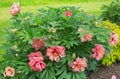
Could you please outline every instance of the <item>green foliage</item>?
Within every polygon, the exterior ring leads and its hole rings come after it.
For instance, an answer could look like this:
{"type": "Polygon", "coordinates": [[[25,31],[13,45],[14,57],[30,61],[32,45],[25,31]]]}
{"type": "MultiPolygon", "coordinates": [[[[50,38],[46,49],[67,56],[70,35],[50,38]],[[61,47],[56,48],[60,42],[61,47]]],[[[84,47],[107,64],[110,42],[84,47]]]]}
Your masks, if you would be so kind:
{"type": "Polygon", "coordinates": [[[102,63],[103,65],[108,66],[109,66],[114,63],[118,61],[120,61],[120,52],[119,54],[120,50],[120,45],[119,44],[115,47],[113,47],[113,49],[111,53],[111,54],[108,55],[108,57],[103,58],[102,63]]]}
{"type": "MultiPolygon", "coordinates": [[[[6,50],[7,50],[3,57],[4,58],[1,62],[0,78],[3,78],[3,72],[5,68],[9,66],[15,68],[16,72],[15,76],[12,78],[16,79],[20,79],[18,78],[25,79],[87,79],[86,76],[87,71],[95,71],[99,62],[94,58],[89,57],[92,53],[92,48],[94,48],[96,43],[97,44],[102,44],[105,50],[105,57],[109,53],[111,48],[108,43],[108,41],[110,37],[110,30],[103,27],[96,27],[95,22],[98,20],[96,20],[94,15],[90,16],[84,13],[79,11],[81,10],[77,7],[61,7],[59,8],[51,8],[39,9],[39,13],[37,15],[30,13],[19,13],[18,15],[14,16],[11,18],[12,22],[11,26],[7,29],[5,30],[6,32],[6,36],[5,38],[7,42],[4,46],[6,45],[6,50]],[[30,69],[28,62],[29,62],[28,57],[29,53],[37,51],[32,48],[32,43],[34,38],[39,38],[44,39],[44,37],[47,37],[46,41],[45,50],[37,50],[42,52],[47,67],[41,72],[34,71],[30,69]],[[53,62],[48,59],[45,55],[46,53],[46,49],[52,45],[61,46],[65,46],[66,50],[65,52],[66,56],[65,58],[61,58],[60,62],[53,62]],[[87,60],[88,65],[84,72],[72,72],[72,70],[70,66],[69,66],[71,62],[72,62],[78,57],[83,58],[84,56],[87,60]],[[88,33],[89,33],[93,35],[92,41],[89,41],[81,42],[81,38],[88,33]],[[72,17],[67,17],[65,14],[66,10],[67,12],[69,9],[72,13],[72,17]],[[87,31],[88,32],[83,32],[79,31],[79,29],[83,29],[87,31]]],[[[7,78],[5,79],[13,79],[11,78],[5,77],[7,78]]]]}
{"type": "Polygon", "coordinates": [[[120,25],[120,0],[116,0],[112,1],[110,5],[104,5],[102,8],[102,13],[100,17],[104,20],[110,20],[110,21],[115,23],[119,25],[120,25]]]}
{"type": "MultiPolygon", "coordinates": [[[[108,66],[116,62],[116,61],[120,61],[120,43],[119,41],[118,45],[113,47],[111,53],[107,56],[109,57],[104,57],[102,61],[102,64],[108,66]]],[[[120,30],[119,26],[114,23],[112,23],[109,21],[104,21],[103,24],[112,31],[113,31],[118,34],[119,38],[120,36],[120,30]]],[[[120,42],[120,37],[119,40],[120,42]]]]}

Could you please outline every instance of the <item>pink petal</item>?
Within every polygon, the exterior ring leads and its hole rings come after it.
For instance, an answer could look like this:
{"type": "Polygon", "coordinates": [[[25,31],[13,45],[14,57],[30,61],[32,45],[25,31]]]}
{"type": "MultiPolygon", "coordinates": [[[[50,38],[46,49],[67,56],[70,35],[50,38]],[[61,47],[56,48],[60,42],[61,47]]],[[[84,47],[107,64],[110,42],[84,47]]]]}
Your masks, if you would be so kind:
{"type": "Polygon", "coordinates": [[[111,79],[117,79],[116,75],[112,75],[111,79]]]}

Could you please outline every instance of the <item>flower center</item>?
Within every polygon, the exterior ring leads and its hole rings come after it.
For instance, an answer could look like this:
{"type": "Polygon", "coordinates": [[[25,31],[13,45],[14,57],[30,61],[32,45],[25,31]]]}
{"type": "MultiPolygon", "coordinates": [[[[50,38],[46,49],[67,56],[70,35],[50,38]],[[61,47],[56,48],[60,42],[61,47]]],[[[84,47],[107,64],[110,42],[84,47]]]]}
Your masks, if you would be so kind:
{"type": "Polygon", "coordinates": [[[76,66],[77,68],[81,69],[82,65],[78,63],[76,66]]]}
{"type": "Polygon", "coordinates": [[[58,54],[55,50],[55,52],[53,52],[53,56],[56,57],[58,56],[58,54]]]}

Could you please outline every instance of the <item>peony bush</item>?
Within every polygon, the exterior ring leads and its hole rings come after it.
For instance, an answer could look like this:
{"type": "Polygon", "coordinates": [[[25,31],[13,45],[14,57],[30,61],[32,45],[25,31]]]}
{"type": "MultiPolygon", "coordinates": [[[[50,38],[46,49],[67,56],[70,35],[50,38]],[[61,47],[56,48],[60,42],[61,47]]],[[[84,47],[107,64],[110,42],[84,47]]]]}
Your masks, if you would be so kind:
{"type": "Polygon", "coordinates": [[[0,68],[1,66],[0,74],[0,78],[11,79],[64,79],[87,79],[87,74],[91,71],[96,71],[97,67],[101,62],[102,58],[107,56],[111,50],[112,44],[117,44],[116,39],[117,39],[116,35],[112,37],[111,36],[112,31],[104,27],[98,27],[98,25],[96,25],[97,20],[96,20],[94,15],[90,14],[87,14],[82,11],[81,12],[79,7],[67,7],[53,8],[47,7],[49,8],[43,8],[38,10],[38,14],[28,13],[30,12],[24,13],[20,12],[20,6],[13,4],[12,7],[15,7],[10,9],[10,13],[14,16],[11,17],[12,22],[9,28],[5,30],[6,32],[6,41],[8,41],[4,45],[6,48],[6,52],[3,56],[3,60],[0,61],[0,68]],[[111,40],[111,39],[115,39],[116,40],[111,40]]]}

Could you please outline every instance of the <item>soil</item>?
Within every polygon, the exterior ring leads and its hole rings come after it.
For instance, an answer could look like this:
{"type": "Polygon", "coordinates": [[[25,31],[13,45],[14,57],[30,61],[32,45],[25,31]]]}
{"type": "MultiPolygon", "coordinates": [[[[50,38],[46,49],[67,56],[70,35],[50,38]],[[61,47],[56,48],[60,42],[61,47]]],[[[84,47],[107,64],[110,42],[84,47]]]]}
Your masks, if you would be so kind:
{"type": "Polygon", "coordinates": [[[117,79],[120,79],[120,63],[116,63],[112,64],[113,65],[106,67],[107,66],[102,66],[98,68],[100,69],[96,72],[91,72],[89,78],[87,79],[111,79],[112,75],[116,75],[117,77],[117,79]]]}

